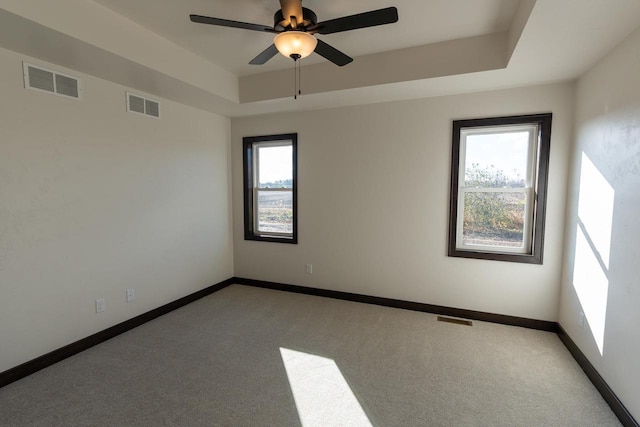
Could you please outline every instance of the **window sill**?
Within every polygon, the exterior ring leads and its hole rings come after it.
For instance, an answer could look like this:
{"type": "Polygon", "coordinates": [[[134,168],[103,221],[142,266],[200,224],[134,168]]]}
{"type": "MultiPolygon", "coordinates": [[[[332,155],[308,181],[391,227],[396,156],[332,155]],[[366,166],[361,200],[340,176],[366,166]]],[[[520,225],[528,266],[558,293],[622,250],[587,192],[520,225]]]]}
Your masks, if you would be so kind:
{"type": "Polygon", "coordinates": [[[291,237],[287,237],[268,235],[245,235],[245,240],[256,241],[271,242],[276,243],[297,244],[297,238],[291,237]]]}
{"type": "Polygon", "coordinates": [[[542,264],[542,257],[529,254],[510,253],[488,252],[481,252],[468,250],[450,249],[448,255],[451,257],[456,257],[487,260],[513,262],[533,264],[542,264]]]}

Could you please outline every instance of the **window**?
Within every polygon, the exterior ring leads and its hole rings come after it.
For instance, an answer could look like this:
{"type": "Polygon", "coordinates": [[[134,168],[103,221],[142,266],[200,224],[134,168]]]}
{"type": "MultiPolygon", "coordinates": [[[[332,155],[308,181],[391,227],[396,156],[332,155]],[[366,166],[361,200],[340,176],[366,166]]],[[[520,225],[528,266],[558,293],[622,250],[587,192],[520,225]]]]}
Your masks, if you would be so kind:
{"type": "Polygon", "coordinates": [[[551,114],[453,121],[453,130],[449,240],[449,256],[542,264],[546,194],[550,144],[551,114]]]}
{"type": "Polygon", "coordinates": [[[244,212],[245,240],[253,240],[288,243],[297,243],[297,189],[296,185],[297,159],[297,133],[280,135],[249,137],[243,138],[244,160],[244,212]]]}

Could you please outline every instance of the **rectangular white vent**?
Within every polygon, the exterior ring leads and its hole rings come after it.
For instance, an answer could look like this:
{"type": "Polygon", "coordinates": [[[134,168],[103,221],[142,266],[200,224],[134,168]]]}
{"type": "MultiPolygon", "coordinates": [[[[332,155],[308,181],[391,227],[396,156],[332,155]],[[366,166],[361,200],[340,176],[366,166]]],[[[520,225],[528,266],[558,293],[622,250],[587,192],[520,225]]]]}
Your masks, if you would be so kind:
{"type": "Polygon", "coordinates": [[[75,99],[80,99],[82,90],[80,79],[38,66],[23,62],[24,83],[26,88],[47,92],[62,96],[75,99]]]}
{"type": "Polygon", "coordinates": [[[158,118],[160,117],[160,106],[159,102],[137,95],[127,92],[127,111],[142,114],[153,117],[158,118]]]}

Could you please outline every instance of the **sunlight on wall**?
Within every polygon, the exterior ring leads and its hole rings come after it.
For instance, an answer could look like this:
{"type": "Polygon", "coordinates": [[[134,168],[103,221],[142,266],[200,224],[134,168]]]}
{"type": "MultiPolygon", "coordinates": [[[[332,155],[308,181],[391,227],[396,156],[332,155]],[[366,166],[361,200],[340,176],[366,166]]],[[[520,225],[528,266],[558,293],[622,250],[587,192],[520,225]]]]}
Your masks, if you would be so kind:
{"type": "Polygon", "coordinates": [[[368,426],[372,425],[336,364],[332,359],[284,348],[280,348],[281,355],[287,374],[301,422],[304,427],[313,426],[342,426],[346,425],[361,426],[368,426]]]}
{"type": "Polygon", "coordinates": [[[574,287],[577,293],[579,300],[592,333],[601,355],[604,353],[604,338],[608,289],[608,279],[593,252],[582,230],[578,228],[574,269],[574,287]]]}
{"type": "Polygon", "coordinates": [[[614,203],[615,192],[605,178],[587,156],[583,152],[581,170],[575,259],[573,275],[573,284],[583,309],[594,339],[602,356],[604,353],[604,340],[609,282],[608,275],[614,203]]]}
{"type": "Polygon", "coordinates": [[[609,267],[614,201],[614,190],[603,175],[599,171],[586,154],[582,152],[582,160],[579,195],[578,217],[586,229],[589,236],[606,269],[610,268],[609,267]]]}

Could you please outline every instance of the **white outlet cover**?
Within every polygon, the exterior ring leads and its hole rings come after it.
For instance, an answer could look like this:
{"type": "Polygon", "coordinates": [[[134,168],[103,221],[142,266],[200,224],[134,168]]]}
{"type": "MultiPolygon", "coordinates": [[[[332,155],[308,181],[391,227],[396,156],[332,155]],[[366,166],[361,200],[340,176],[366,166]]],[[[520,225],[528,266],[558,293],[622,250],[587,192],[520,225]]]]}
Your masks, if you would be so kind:
{"type": "Polygon", "coordinates": [[[96,313],[104,312],[106,309],[106,301],[104,298],[100,298],[95,301],[96,313]]]}
{"type": "Polygon", "coordinates": [[[135,298],[135,291],[132,287],[131,289],[127,289],[126,294],[126,298],[127,302],[130,302],[134,300],[135,298]]]}

